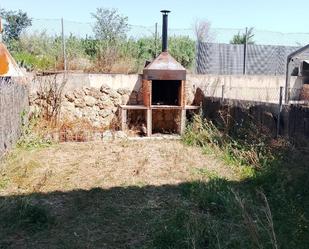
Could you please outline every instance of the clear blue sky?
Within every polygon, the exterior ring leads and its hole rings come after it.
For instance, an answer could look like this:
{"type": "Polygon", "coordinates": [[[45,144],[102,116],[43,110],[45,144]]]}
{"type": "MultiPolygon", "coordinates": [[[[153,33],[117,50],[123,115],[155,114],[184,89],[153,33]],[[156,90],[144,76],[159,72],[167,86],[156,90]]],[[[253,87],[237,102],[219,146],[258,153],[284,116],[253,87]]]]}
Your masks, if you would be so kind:
{"type": "Polygon", "coordinates": [[[268,30],[284,32],[309,32],[309,20],[308,16],[309,4],[309,0],[286,1],[288,0],[221,0],[217,1],[213,0],[113,0],[11,0],[1,0],[0,7],[14,10],[21,9],[27,12],[32,18],[58,18],[63,17],[68,20],[84,22],[91,22],[91,18],[90,13],[95,11],[97,7],[117,8],[120,12],[129,17],[129,23],[135,25],[141,25],[150,26],[157,22],[161,23],[161,14],[158,12],[162,9],[170,9],[172,12],[170,19],[170,28],[190,28],[197,18],[209,20],[214,28],[242,28],[247,26],[262,30],[268,30]]]}

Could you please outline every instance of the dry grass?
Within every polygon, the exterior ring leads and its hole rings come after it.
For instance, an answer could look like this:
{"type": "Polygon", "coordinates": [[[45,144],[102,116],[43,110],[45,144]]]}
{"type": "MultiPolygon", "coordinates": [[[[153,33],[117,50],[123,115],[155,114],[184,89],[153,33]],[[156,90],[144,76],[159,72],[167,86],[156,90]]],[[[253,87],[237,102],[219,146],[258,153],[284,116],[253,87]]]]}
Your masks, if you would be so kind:
{"type": "Polygon", "coordinates": [[[21,150],[15,151],[1,168],[1,173],[8,179],[10,179],[9,183],[0,191],[1,195],[7,195],[37,192],[70,191],[76,189],[82,189],[87,190],[98,187],[106,189],[119,186],[142,186],[149,185],[158,186],[166,184],[177,184],[188,181],[199,180],[201,176],[198,170],[202,169],[214,172],[230,179],[234,177],[233,172],[228,168],[209,156],[207,158],[198,148],[194,148],[183,145],[180,141],[113,141],[115,142],[95,143],[65,143],[47,148],[32,151],[26,150],[21,150]]]}
{"type": "Polygon", "coordinates": [[[188,203],[183,201],[181,194],[182,184],[197,180],[207,180],[207,174],[200,174],[201,171],[213,174],[219,174],[230,179],[235,179],[233,171],[211,157],[203,154],[200,149],[186,146],[179,141],[122,141],[94,143],[65,143],[32,150],[16,149],[0,167],[0,243],[0,248],[152,248],[153,234],[159,223],[163,221],[170,212],[180,207],[189,208],[188,203]]]}
{"type": "MultiPolygon", "coordinates": [[[[191,248],[201,249],[206,248],[293,248],[306,249],[308,244],[308,223],[307,219],[308,193],[307,159],[303,161],[291,160],[298,163],[285,168],[278,167],[274,170],[245,179],[239,174],[210,155],[203,154],[201,148],[185,146],[181,141],[138,141],[117,140],[110,142],[92,143],[67,143],[37,148],[15,149],[0,166],[0,248],[106,248],[110,249],[191,248]],[[288,234],[296,234],[292,239],[288,234]]],[[[294,158],[301,158],[298,153],[294,158]]]]}
{"type": "MultiPolygon", "coordinates": [[[[57,142],[87,142],[95,140],[94,138],[95,134],[102,133],[108,129],[108,127],[97,127],[93,126],[89,120],[83,118],[79,119],[72,120],[68,118],[64,117],[62,119],[56,122],[47,120],[43,118],[37,119],[35,123],[32,124],[29,130],[30,134],[39,138],[50,140],[57,142]]],[[[117,130],[113,126],[113,130],[117,130]]]]}

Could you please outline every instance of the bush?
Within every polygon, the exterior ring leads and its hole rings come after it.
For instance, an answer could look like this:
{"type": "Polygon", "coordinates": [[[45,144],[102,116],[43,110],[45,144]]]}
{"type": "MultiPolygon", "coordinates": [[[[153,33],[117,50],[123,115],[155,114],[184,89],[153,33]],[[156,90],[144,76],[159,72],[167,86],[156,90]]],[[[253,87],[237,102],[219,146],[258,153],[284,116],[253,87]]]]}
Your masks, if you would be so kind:
{"type": "MultiPolygon", "coordinates": [[[[155,41],[154,37],[145,37],[137,40],[131,39],[120,39],[111,41],[105,40],[100,40],[87,37],[84,39],[70,35],[66,40],[67,65],[69,70],[81,70],[86,72],[123,73],[134,73],[141,72],[144,66],[146,60],[153,60],[160,52],[161,41],[158,39],[156,48],[155,41]]],[[[18,41],[10,41],[10,49],[17,62],[29,70],[36,70],[40,71],[49,70],[63,70],[63,65],[62,44],[61,37],[57,36],[51,36],[44,32],[30,35],[23,34],[18,41]]],[[[174,36],[169,38],[170,51],[171,55],[185,67],[189,69],[193,66],[195,55],[195,42],[188,37],[178,36],[174,36]]]]}
{"type": "Polygon", "coordinates": [[[195,56],[195,41],[194,41],[188,37],[184,36],[173,36],[175,37],[170,37],[169,42],[170,45],[169,48],[171,55],[186,68],[188,69],[192,68],[194,62],[195,56]]]}
{"type": "Polygon", "coordinates": [[[15,52],[13,55],[15,59],[21,66],[25,68],[29,71],[36,70],[47,70],[54,69],[56,62],[55,58],[51,56],[47,55],[40,55],[42,56],[32,54],[28,52],[15,52]]]}

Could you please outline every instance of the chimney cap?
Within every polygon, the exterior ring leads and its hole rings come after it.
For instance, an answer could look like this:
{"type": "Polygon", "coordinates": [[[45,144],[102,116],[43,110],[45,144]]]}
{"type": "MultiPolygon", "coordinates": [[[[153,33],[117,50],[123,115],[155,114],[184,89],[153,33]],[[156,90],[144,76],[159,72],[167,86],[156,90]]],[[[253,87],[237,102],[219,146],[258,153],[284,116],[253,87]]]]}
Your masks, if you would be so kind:
{"type": "Polygon", "coordinates": [[[161,14],[162,12],[165,16],[166,15],[172,11],[169,10],[161,10],[161,14]]]}

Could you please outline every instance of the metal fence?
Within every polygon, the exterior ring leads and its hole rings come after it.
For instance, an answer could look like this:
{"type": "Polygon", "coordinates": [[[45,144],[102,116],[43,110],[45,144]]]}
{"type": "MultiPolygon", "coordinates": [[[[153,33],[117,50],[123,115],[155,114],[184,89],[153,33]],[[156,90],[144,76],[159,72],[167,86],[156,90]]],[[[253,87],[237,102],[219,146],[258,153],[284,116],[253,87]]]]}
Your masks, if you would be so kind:
{"type": "MultiPolygon", "coordinates": [[[[309,33],[285,33],[253,29],[254,36],[250,41],[254,41],[254,45],[246,45],[246,58],[244,55],[245,46],[229,44],[236,34],[242,35],[246,33],[246,29],[212,28],[205,38],[205,42],[197,42],[196,56],[195,60],[196,64],[194,69],[197,73],[206,74],[243,74],[246,70],[246,74],[281,75],[285,73],[285,68],[286,58],[288,54],[305,45],[309,42],[309,33]]],[[[62,37],[63,42],[69,37],[85,38],[94,36],[93,28],[96,24],[92,22],[86,23],[66,20],[64,19],[33,19],[32,26],[28,28],[25,32],[29,37],[33,34],[40,37],[53,36],[62,37]]],[[[127,37],[133,39],[138,39],[144,37],[155,37],[155,34],[160,37],[161,29],[160,25],[155,23],[151,26],[133,25],[129,25],[129,29],[127,33],[127,37]]],[[[193,28],[169,28],[169,36],[187,36],[196,41],[196,36],[193,28]]],[[[59,50],[57,54],[63,54],[65,59],[65,47],[56,45],[55,50],[59,50]]]]}
{"type": "MultiPolygon", "coordinates": [[[[309,33],[286,33],[254,29],[253,31],[254,35],[253,40],[255,44],[262,45],[298,46],[303,46],[307,44],[309,40],[309,33]]],[[[61,19],[33,19],[31,27],[25,32],[30,33],[39,33],[45,31],[51,35],[61,35],[62,30],[61,19]]],[[[66,36],[72,35],[83,38],[88,37],[94,37],[93,29],[95,22],[81,22],[64,19],[64,30],[66,36]]],[[[237,29],[233,28],[223,28],[211,27],[207,39],[208,42],[217,43],[222,43],[229,44],[235,34],[243,34],[246,32],[246,28],[241,28],[237,29]]],[[[157,27],[158,34],[160,35],[162,27],[161,26],[161,20],[158,20],[158,25],[155,23],[147,26],[143,25],[129,25],[129,30],[127,34],[128,37],[136,39],[147,36],[154,36],[157,27]]],[[[169,36],[188,36],[195,40],[196,38],[195,32],[193,27],[183,28],[177,28],[169,27],[169,36]]]]}
{"type": "Polygon", "coordinates": [[[20,135],[21,131],[22,121],[23,123],[22,116],[24,112],[25,114],[28,107],[28,91],[25,85],[11,81],[0,79],[0,157],[17,141],[20,135]]]}
{"type": "MultiPolygon", "coordinates": [[[[263,75],[283,75],[286,71],[286,66],[287,56],[294,51],[295,51],[301,47],[285,46],[263,45],[241,45],[212,43],[198,42],[197,47],[196,69],[197,73],[204,74],[240,74],[263,75]]],[[[301,55],[305,58],[309,58],[309,54],[308,52],[301,55]]]]}

